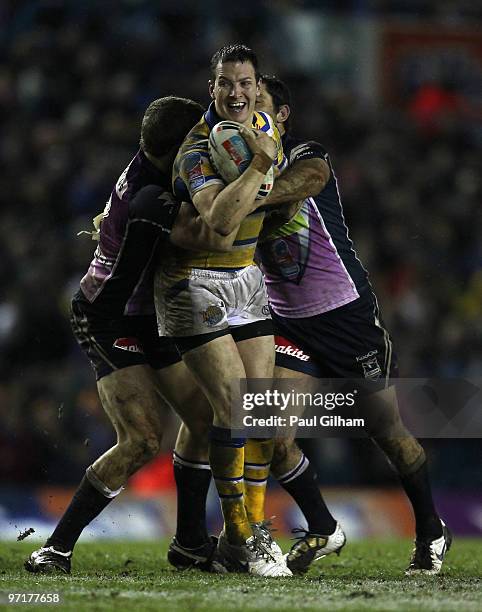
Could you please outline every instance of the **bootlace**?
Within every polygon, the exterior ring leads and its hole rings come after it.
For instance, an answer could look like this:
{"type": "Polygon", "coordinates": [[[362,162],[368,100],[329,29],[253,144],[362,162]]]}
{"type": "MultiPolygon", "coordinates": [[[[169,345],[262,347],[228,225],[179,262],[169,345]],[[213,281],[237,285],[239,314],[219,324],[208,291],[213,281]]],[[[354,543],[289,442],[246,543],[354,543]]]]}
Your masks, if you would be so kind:
{"type": "Polygon", "coordinates": [[[298,528],[293,528],[291,531],[292,534],[303,534],[301,535],[294,535],[296,536],[290,539],[295,540],[301,541],[306,539],[310,537],[321,538],[327,538],[324,535],[311,532],[310,531],[306,529],[301,527],[296,527],[298,528]]]}
{"type": "Polygon", "coordinates": [[[249,550],[255,554],[257,558],[261,558],[267,561],[271,560],[275,562],[276,560],[275,558],[269,549],[265,544],[262,537],[255,533],[253,536],[253,540],[246,544],[249,550]]]}
{"type": "Polygon", "coordinates": [[[275,517],[271,517],[270,519],[265,519],[262,521],[254,524],[254,528],[259,531],[259,536],[264,539],[271,545],[273,538],[271,534],[278,530],[272,526],[273,524],[272,522],[275,517]]]}

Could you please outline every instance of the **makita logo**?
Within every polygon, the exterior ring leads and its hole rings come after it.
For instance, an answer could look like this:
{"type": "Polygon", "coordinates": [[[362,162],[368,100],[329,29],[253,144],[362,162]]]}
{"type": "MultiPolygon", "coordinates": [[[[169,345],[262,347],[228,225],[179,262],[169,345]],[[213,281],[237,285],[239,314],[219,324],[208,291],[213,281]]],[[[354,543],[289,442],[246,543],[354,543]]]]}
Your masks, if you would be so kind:
{"type": "Polygon", "coordinates": [[[303,351],[295,346],[289,345],[281,345],[275,344],[275,350],[277,353],[284,354],[294,357],[302,361],[310,361],[310,355],[305,355],[303,351]]]}
{"type": "Polygon", "coordinates": [[[123,350],[131,352],[141,353],[143,354],[144,352],[142,348],[139,344],[138,338],[131,337],[129,338],[119,338],[114,342],[113,347],[123,350]]]}

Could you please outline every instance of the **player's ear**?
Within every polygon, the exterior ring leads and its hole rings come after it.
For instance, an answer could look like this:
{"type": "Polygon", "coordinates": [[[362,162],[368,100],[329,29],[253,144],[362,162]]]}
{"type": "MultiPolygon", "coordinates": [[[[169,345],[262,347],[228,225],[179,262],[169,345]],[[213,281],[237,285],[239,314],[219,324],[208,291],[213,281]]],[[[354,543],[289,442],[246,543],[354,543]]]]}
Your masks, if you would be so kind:
{"type": "Polygon", "coordinates": [[[213,99],[214,99],[214,82],[211,80],[209,80],[209,84],[208,88],[210,97],[213,99]]]}
{"type": "Polygon", "coordinates": [[[276,116],[276,119],[277,123],[282,123],[286,122],[290,114],[290,108],[288,105],[284,104],[282,105],[281,105],[276,116]]]}

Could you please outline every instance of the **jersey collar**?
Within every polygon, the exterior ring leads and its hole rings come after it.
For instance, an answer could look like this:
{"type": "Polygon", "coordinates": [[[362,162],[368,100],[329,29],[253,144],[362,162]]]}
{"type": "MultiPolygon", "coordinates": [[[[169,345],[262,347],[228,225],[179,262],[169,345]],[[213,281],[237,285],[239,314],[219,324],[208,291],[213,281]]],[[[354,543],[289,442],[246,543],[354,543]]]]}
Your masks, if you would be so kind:
{"type": "Polygon", "coordinates": [[[221,121],[221,119],[217,113],[215,107],[215,103],[216,102],[212,101],[204,115],[205,120],[208,125],[210,130],[212,130],[214,126],[215,125],[221,121]]]}
{"type": "MultiPolygon", "coordinates": [[[[212,101],[204,115],[204,118],[210,130],[212,130],[214,126],[222,120],[217,113],[215,107],[215,103],[216,102],[212,101]]],[[[256,122],[256,115],[253,115],[253,128],[256,122]]]]}

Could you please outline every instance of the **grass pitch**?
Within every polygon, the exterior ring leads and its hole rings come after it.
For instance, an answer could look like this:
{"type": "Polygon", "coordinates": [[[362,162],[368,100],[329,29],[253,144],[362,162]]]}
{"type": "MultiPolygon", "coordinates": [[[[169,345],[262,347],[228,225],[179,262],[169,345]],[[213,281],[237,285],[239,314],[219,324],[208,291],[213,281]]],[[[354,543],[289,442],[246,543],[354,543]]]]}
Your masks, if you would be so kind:
{"type": "MultiPolygon", "coordinates": [[[[52,576],[29,574],[23,570],[23,561],[36,546],[32,540],[19,543],[0,543],[0,590],[2,597],[1,610],[32,610],[32,605],[6,605],[6,593],[61,593],[61,605],[35,605],[50,610],[118,610],[187,611],[191,612],[244,610],[265,612],[306,610],[353,611],[357,610],[384,611],[464,611],[482,609],[481,565],[482,555],[482,541],[456,539],[453,548],[448,555],[441,575],[423,578],[408,578],[403,575],[413,545],[407,540],[372,540],[348,543],[340,557],[330,556],[317,562],[304,577],[269,579],[232,574],[225,576],[212,575],[194,571],[178,572],[170,568],[165,559],[168,542],[132,543],[128,542],[80,543],[76,548],[71,576],[56,575],[52,576]]],[[[290,543],[284,542],[286,550],[290,543]]]]}

